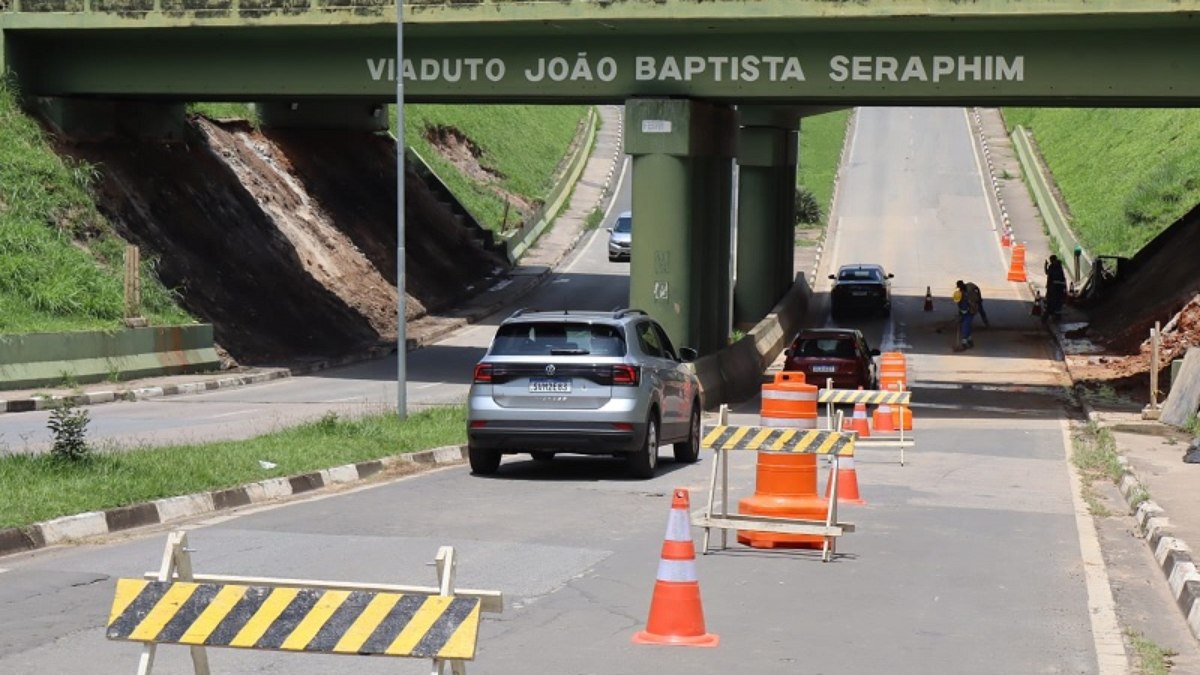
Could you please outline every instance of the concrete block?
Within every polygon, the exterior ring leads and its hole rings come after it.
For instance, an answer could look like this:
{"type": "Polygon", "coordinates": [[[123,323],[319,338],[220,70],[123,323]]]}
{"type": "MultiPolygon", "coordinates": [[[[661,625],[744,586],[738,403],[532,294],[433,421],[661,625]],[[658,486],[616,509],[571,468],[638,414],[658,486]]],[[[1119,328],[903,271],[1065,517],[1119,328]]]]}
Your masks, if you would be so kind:
{"type": "Polygon", "coordinates": [[[286,478],[274,478],[257,482],[246,486],[246,490],[251,503],[261,503],[289,496],[292,494],[292,487],[290,481],[286,478]]]}
{"type": "Polygon", "coordinates": [[[86,394],[86,403],[90,405],[108,403],[112,402],[116,400],[116,393],[112,391],[104,391],[100,392],[93,392],[86,394]]]}
{"type": "Polygon", "coordinates": [[[1164,537],[1159,540],[1154,552],[1155,558],[1160,567],[1164,565],[1169,555],[1176,550],[1186,550],[1186,546],[1180,541],[1173,537],[1164,537]]]}
{"type": "Polygon", "coordinates": [[[1185,427],[1189,419],[1200,407],[1200,348],[1193,347],[1187,350],[1177,378],[1172,378],[1170,390],[1162,409],[1160,421],[1178,427],[1185,427]]]}
{"type": "Polygon", "coordinates": [[[202,493],[162,499],[154,502],[159,514],[160,523],[171,522],[214,511],[214,503],[210,493],[202,493]]]}
{"type": "Polygon", "coordinates": [[[467,453],[465,446],[447,446],[438,448],[432,449],[433,462],[436,464],[452,464],[462,462],[465,458],[467,453]]]}
{"type": "Polygon", "coordinates": [[[1188,581],[1196,582],[1200,582],[1200,573],[1199,575],[1193,562],[1179,562],[1172,566],[1167,577],[1168,583],[1172,593],[1172,597],[1178,600],[1181,596],[1188,581]]]}
{"type": "Polygon", "coordinates": [[[64,517],[41,523],[41,527],[46,545],[54,545],[103,535],[108,533],[108,525],[104,512],[89,512],[81,514],[64,517]]]}
{"type": "Polygon", "coordinates": [[[357,468],[355,465],[342,465],[344,466],[334,467],[321,472],[325,484],[349,483],[359,480],[357,468]]]}
{"type": "Polygon", "coordinates": [[[320,472],[315,472],[289,478],[293,494],[297,494],[314,490],[324,487],[324,480],[320,472]]]}
{"type": "Polygon", "coordinates": [[[141,503],[118,508],[105,511],[108,532],[112,532],[159,523],[159,513],[152,503],[141,503]]]}

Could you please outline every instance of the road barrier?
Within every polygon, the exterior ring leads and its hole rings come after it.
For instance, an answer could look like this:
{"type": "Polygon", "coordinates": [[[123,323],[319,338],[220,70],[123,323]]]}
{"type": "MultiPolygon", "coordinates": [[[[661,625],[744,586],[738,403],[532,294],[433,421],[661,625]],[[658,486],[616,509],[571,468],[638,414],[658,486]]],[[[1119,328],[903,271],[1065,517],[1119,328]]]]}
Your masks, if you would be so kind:
{"type": "Polygon", "coordinates": [[[760,425],[768,427],[782,427],[808,429],[816,429],[818,422],[817,387],[806,383],[804,374],[800,372],[776,372],[773,382],[762,384],[761,391],[760,425]]]}
{"type": "Polygon", "coordinates": [[[448,663],[455,675],[466,675],[465,661],[474,660],[481,612],[501,613],[504,602],[499,591],[454,590],[456,559],[453,547],[441,546],[436,557],[438,587],[428,587],[193,574],[186,533],[179,531],[169,534],[160,571],[147,573],[145,579],[118,579],[107,628],[108,639],[144,643],[137,674],[150,675],[158,643],[190,646],[194,675],[210,675],[206,647],[221,647],[306,653],[432,658],[433,674],[440,675],[448,663]]]}
{"type": "Polygon", "coordinates": [[[1012,255],[1010,263],[1010,268],[1006,280],[1018,282],[1027,282],[1026,263],[1026,248],[1024,243],[1016,243],[1012,248],[1012,255]]]}
{"type": "MultiPolygon", "coordinates": [[[[892,419],[894,430],[898,433],[898,437],[874,437],[867,439],[860,437],[856,442],[857,447],[899,447],[899,462],[902,467],[905,463],[905,449],[914,446],[915,440],[905,432],[912,430],[911,401],[911,391],[900,385],[898,390],[887,391],[873,390],[841,390],[832,388],[832,379],[827,381],[827,388],[821,389],[818,394],[818,402],[826,405],[826,430],[841,429],[843,425],[842,421],[835,422],[835,406],[839,404],[871,405],[888,406],[891,410],[892,419]]],[[[865,424],[869,420],[862,420],[858,424],[865,424]]],[[[877,428],[876,433],[885,431],[877,428]]]]}
{"type": "Polygon", "coordinates": [[[711,529],[721,529],[721,549],[727,548],[727,531],[745,529],[785,534],[816,535],[822,538],[822,561],[827,562],[836,554],[836,538],[855,529],[854,524],[839,522],[837,513],[838,493],[839,459],[854,456],[855,435],[831,430],[801,430],[727,425],[727,408],[722,405],[719,425],[704,428],[701,446],[715,451],[706,510],[693,517],[692,524],[704,528],[702,553],[708,554],[711,529]],[[728,452],[733,450],[753,450],[762,453],[810,453],[829,456],[831,460],[828,503],[823,520],[736,514],[729,513],[728,472],[728,452]],[[718,480],[721,484],[719,506],[717,502],[718,480]]]}

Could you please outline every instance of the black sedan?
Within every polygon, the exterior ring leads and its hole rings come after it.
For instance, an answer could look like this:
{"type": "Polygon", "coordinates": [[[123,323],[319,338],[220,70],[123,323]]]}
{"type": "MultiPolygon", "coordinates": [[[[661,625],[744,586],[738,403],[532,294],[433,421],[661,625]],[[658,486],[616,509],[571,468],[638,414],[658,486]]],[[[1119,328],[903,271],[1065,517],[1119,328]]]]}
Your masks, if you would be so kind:
{"type": "Polygon", "coordinates": [[[886,316],[890,315],[891,307],[891,279],[894,274],[886,273],[882,266],[873,264],[852,264],[840,267],[837,274],[829,276],[834,282],[831,292],[831,301],[830,308],[832,317],[836,319],[852,311],[876,312],[886,316]]]}

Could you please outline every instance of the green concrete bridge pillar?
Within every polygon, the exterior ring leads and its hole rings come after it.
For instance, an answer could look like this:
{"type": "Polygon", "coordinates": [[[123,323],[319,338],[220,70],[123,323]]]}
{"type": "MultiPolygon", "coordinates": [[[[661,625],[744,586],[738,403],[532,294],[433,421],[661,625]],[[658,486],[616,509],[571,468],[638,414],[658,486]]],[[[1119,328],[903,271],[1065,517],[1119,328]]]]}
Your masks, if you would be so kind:
{"type": "Polygon", "coordinates": [[[283,101],[273,101],[253,104],[260,123],[265,128],[332,129],[340,130],[383,131],[388,130],[389,118],[387,106],[383,104],[349,100],[334,100],[320,99],[291,102],[283,101]]]}
{"type": "Polygon", "coordinates": [[[663,324],[676,346],[693,346],[705,355],[726,346],[730,327],[730,276],[733,149],[736,141],[736,117],[731,108],[687,100],[667,99],[635,99],[626,101],[625,149],[632,157],[632,207],[634,219],[630,290],[630,306],[647,310],[663,324]]]}
{"type": "Polygon", "coordinates": [[[794,194],[796,177],[798,115],[786,111],[764,108],[742,108],[738,141],[739,186],[737,234],[736,285],[734,291],[734,324],[744,329],[761,320],[791,285],[793,265],[794,194]]]}

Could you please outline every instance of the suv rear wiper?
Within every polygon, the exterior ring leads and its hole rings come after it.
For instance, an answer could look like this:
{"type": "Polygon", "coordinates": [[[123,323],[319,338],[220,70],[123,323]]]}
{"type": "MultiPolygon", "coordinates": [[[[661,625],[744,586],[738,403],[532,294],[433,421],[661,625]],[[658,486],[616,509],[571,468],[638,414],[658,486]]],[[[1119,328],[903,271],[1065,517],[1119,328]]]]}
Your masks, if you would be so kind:
{"type": "Polygon", "coordinates": [[[591,353],[590,350],[581,348],[554,348],[550,350],[550,354],[558,356],[565,355],[587,355],[591,353]]]}

